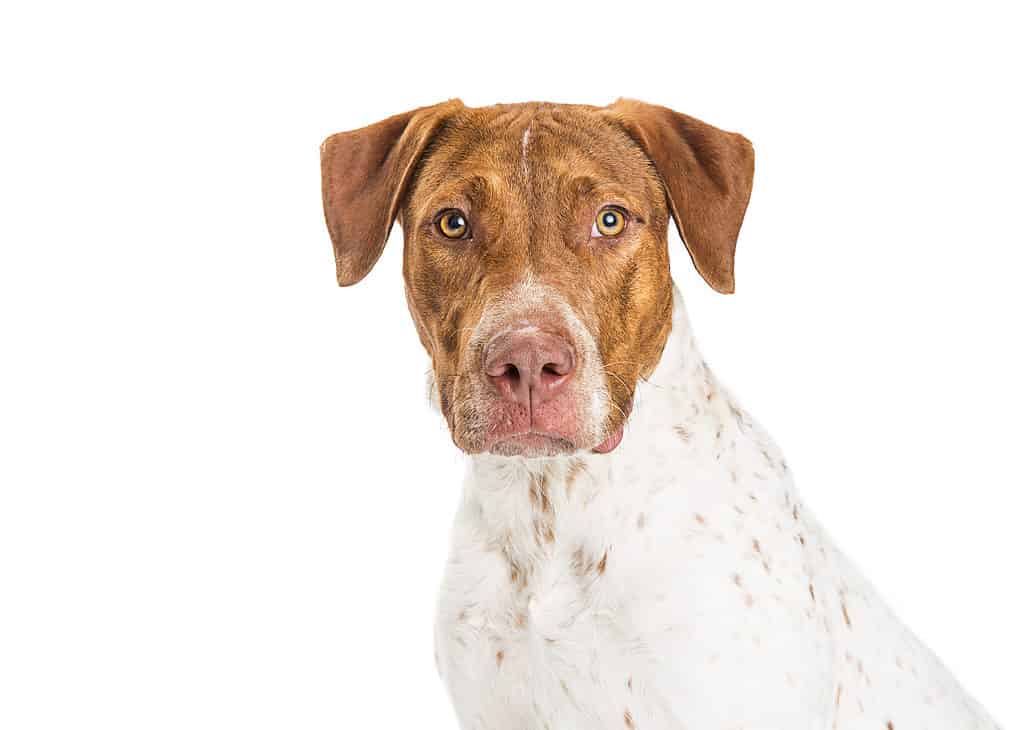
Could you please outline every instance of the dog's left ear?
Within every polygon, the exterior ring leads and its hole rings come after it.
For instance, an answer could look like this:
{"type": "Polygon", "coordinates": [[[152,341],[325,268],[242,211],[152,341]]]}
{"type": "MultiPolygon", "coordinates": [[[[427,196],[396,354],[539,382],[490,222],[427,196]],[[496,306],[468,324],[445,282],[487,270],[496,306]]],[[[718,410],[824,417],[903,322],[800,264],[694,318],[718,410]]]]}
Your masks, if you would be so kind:
{"type": "Polygon", "coordinates": [[[664,183],[672,216],[697,270],[710,286],[721,293],[732,293],[735,287],[734,262],[736,243],[751,191],[754,167],[754,153],[751,143],[741,135],[724,131],[667,108],[621,98],[607,108],[609,114],[645,151],[664,183]]]}
{"type": "Polygon", "coordinates": [[[337,280],[340,286],[349,286],[362,280],[380,257],[394,221],[403,195],[415,167],[438,127],[454,112],[464,107],[460,100],[454,99],[443,103],[406,112],[357,130],[330,135],[321,146],[322,197],[326,221],[335,252],[337,280]]]}

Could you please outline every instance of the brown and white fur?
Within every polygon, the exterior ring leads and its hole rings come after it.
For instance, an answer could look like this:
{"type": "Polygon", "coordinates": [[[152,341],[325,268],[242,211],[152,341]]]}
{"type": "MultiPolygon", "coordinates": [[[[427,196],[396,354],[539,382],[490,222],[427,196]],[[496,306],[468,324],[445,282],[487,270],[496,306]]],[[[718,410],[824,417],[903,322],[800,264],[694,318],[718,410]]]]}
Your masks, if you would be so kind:
{"type": "Polygon", "coordinates": [[[700,355],[668,267],[668,222],[674,221],[700,274],[717,291],[732,292],[735,244],[751,189],[754,155],[748,140],[665,108],[622,99],[606,108],[531,103],[472,109],[455,100],[399,115],[359,130],[331,136],[321,147],[325,210],[341,285],[357,283],[373,266],[396,218],[405,233],[404,272],[409,309],[432,364],[433,395],[457,446],[471,456],[436,622],[437,663],[463,728],[485,730],[656,729],[901,730],[997,727],[937,660],[888,610],[869,585],[835,548],[799,498],[780,450],[714,377],[700,355]]]}

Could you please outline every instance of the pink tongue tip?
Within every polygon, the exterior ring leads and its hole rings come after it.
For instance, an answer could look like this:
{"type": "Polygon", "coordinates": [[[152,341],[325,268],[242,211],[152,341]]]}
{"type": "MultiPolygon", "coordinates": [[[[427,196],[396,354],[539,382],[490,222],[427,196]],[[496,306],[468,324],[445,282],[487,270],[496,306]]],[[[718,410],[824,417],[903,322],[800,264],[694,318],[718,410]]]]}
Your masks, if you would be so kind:
{"type": "Polygon", "coordinates": [[[624,431],[624,423],[611,435],[604,441],[592,449],[594,453],[605,454],[611,452],[618,446],[622,439],[624,431]]]}

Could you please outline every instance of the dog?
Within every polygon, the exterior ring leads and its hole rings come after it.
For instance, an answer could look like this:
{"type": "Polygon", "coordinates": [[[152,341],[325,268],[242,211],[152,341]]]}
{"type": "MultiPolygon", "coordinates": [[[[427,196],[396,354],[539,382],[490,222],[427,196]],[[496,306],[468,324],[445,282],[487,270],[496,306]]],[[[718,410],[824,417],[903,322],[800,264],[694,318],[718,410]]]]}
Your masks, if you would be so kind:
{"type": "Polygon", "coordinates": [[[736,242],[752,188],[755,156],[749,140],[664,107],[623,99],[605,107],[532,103],[471,108],[454,99],[327,138],[320,149],[324,208],[341,286],[356,284],[373,268],[397,219],[404,233],[403,271],[409,311],[432,366],[431,392],[456,445],[471,457],[436,614],[436,665],[464,730],[798,730],[990,729],[998,727],[925,646],[904,627],[833,544],[800,499],[780,449],[709,370],[696,346],[680,293],[670,277],[668,231],[671,217],[699,274],[717,292],[733,292],[736,242]]]}

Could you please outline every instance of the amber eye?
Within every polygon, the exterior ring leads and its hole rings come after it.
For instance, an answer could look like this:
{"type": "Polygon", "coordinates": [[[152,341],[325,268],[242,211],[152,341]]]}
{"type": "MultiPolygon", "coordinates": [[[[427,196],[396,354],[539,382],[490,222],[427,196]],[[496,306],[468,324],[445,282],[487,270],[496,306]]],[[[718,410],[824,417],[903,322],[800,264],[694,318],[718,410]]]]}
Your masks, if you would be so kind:
{"type": "Polygon", "coordinates": [[[449,210],[442,213],[437,221],[437,227],[444,236],[451,239],[456,239],[465,238],[468,233],[468,224],[465,216],[460,210],[449,210]]]}
{"type": "Polygon", "coordinates": [[[595,221],[592,233],[593,236],[599,236],[612,237],[621,233],[625,227],[626,223],[626,218],[624,213],[619,209],[610,207],[606,207],[599,212],[595,221]]]}

